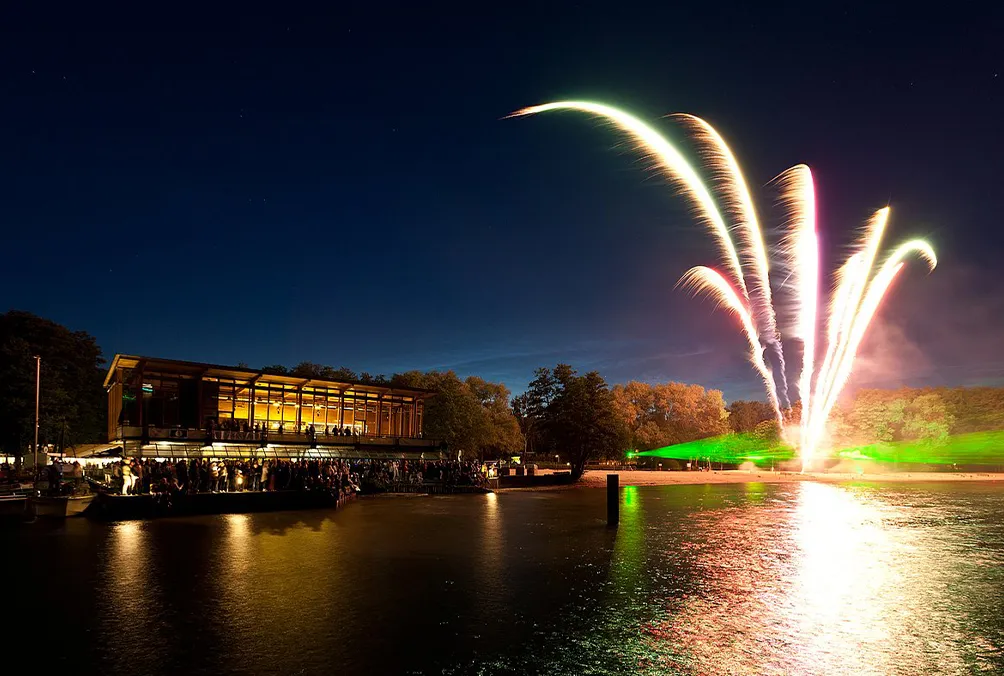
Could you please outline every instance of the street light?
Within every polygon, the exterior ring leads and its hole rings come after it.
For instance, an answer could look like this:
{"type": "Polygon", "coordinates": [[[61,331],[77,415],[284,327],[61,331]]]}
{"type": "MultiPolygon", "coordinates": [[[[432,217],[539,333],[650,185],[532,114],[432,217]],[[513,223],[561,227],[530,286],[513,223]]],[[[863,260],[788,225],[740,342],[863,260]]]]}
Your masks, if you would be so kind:
{"type": "Polygon", "coordinates": [[[33,458],[33,468],[37,476],[38,470],[37,464],[38,456],[39,413],[40,377],[40,355],[34,357],[36,360],[36,387],[35,410],[35,426],[34,435],[33,458]]]}

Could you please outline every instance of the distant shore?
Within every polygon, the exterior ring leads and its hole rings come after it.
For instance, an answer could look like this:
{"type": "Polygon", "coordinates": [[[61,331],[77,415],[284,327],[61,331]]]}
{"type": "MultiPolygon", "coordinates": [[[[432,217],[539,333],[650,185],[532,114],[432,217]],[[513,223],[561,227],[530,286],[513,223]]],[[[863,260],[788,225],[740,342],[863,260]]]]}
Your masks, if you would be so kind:
{"type": "Polygon", "coordinates": [[[502,488],[500,492],[532,490],[565,490],[583,487],[588,488],[606,487],[606,474],[618,474],[620,486],[644,486],[747,483],[755,482],[772,483],[789,483],[807,481],[831,483],[854,481],[864,481],[906,483],[943,482],[1004,482],[1004,473],[954,472],[899,472],[841,473],[813,472],[809,473],[777,472],[763,470],[677,471],[605,470],[587,470],[579,482],[570,485],[517,488],[502,488]]]}

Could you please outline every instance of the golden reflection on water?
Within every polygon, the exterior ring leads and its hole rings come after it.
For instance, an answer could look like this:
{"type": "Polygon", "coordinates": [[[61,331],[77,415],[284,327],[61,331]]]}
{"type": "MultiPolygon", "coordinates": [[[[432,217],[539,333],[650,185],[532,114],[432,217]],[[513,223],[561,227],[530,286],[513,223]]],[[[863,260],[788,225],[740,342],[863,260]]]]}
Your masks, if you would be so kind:
{"type": "Polygon", "coordinates": [[[480,582],[479,596],[484,615],[488,615],[499,608],[505,608],[508,604],[511,592],[511,587],[505,578],[504,557],[505,542],[503,513],[500,508],[498,494],[488,493],[482,497],[485,501],[480,532],[480,546],[478,551],[480,582]]]}
{"type": "Polygon", "coordinates": [[[136,626],[147,613],[151,588],[157,582],[151,578],[148,535],[143,522],[127,521],[112,525],[110,540],[110,567],[107,571],[108,576],[110,601],[126,615],[130,615],[130,621],[123,624],[136,626]]]}
{"type": "Polygon", "coordinates": [[[225,546],[229,568],[229,574],[237,580],[242,580],[251,563],[251,545],[252,535],[251,524],[252,514],[230,514],[223,517],[226,523],[225,534],[225,546]]]}
{"type": "Polygon", "coordinates": [[[897,608],[890,606],[891,589],[904,583],[903,560],[896,561],[901,544],[893,540],[885,526],[881,507],[867,502],[852,491],[831,485],[805,483],[801,487],[795,512],[793,538],[798,548],[797,582],[792,592],[794,633],[804,639],[801,649],[814,660],[836,667],[828,657],[832,655],[859,674],[883,667],[872,660],[886,654],[884,650],[861,650],[866,647],[875,647],[889,640],[897,608]],[[863,664],[862,656],[868,654],[869,662],[863,664]]]}
{"type": "MultiPolygon", "coordinates": [[[[930,531],[912,522],[910,508],[872,498],[866,490],[807,482],[800,484],[795,498],[753,508],[723,505],[697,512],[685,523],[683,547],[698,589],[667,600],[667,617],[644,628],[650,663],[671,672],[744,674],[877,674],[960,673],[968,671],[963,649],[969,641],[960,627],[959,612],[945,592],[958,572],[952,568],[959,553],[946,550],[930,531]]],[[[630,545],[619,552],[625,563],[632,561],[630,545]]],[[[634,538],[619,533],[618,542],[626,544],[634,538]]]]}
{"type": "Polygon", "coordinates": [[[151,628],[157,624],[157,610],[162,597],[156,564],[151,555],[150,535],[147,522],[125,521],[110,525],[109,545],[100,588],[103,602],[111,609],[99,615],[101,621],[108,624],[111,661],[124,666],[130,663],[131,657],[140,645],[144,650],[143,660],[132,660],[133,668],[162,658],[162,645],[148,645],[151,628]]]}

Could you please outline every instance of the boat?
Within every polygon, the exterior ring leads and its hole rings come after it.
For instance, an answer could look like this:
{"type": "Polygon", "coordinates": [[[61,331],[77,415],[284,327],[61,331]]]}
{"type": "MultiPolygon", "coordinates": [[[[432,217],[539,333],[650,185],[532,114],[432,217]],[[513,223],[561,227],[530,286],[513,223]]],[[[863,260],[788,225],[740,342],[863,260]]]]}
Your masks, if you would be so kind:
{"type": "Polygon", "coordinates": [[[27,496],[23,495],[2,495],[0,498],[0,519],[24,519],[26,515],[27,496]]]}
{"type": "Polygon", "coordinates": [[[65,518],[82,515],[96,497],[92,494],[47,496],[42,495],[29,497],[29,503],[36,516],[43,517],[65,518]]]}

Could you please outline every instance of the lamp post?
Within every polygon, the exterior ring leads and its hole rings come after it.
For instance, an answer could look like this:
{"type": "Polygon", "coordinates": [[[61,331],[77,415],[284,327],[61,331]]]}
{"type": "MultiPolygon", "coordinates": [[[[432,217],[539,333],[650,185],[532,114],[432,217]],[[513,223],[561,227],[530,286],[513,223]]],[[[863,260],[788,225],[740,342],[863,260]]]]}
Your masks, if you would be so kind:
{"type": "Polygon", "coordinates": [[[38,454],[39,416],[40,374],[40,356],[36,354],[36,386],[35,409],[35,425],[34,434],[33,457],[33,464],[34,470],[37,476],[38,470],[37,464],[38,454]]]}

